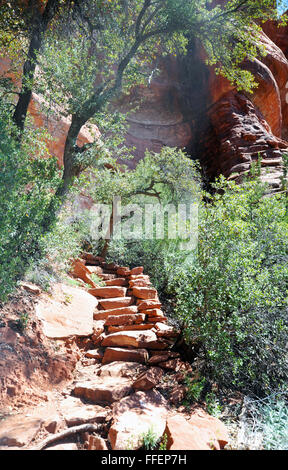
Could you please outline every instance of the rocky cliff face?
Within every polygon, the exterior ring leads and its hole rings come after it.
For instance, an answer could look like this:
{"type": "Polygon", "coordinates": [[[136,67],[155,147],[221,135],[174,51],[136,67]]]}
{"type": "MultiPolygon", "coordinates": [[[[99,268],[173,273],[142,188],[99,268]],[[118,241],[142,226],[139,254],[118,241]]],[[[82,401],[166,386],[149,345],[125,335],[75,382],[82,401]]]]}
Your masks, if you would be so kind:
{"type": "Polygon", "coordinates": [[[272,188],[279,189],[282,172],[282,154],[288,152],[288,42],[286,28],[279,28],[273,23],[265,25],[262,40],[268,52],[264,58],[245,63],[245,67],[253,72],[258,83],[258,87],[252,95],[241,93],[231,86],[227,80],[215,75],[213,68],[206,66],[203,52],[197,43],[191,44],[189,52],[185,58],[167,59],[161,62],[161,75],[150,83],[149,88],[137,89],[143,100],[137,112],[129,119],[131,124],[127,137],[128,143],[136,146],[136,158],[141,158],[146,148],[156,151],[163,145],[184,147],[192,157],[200,160],[208,178],[211,179],[222,173],[227,177],[240,181],[243,174],[249,172],[252,162],[258,160],[258,154],[262,159],[262,180],[269,182],[272,188]]]}
{"type": "MultiPolygon", "coordinates": [[[[135,112],[128,116],[129,128],[126,139],[128,145],[135,146],[135,159],[130,165],[142,158],[146,150],[159,151],[162,146],[184,147],[190,156],[200,161],[209,180],[222,173],[229,178],[241,181],[242,175],[249,171],[252,162],[257,160],[260,153],[262,160],[262,177],[276,190],[280,187],[283,161],[281,156],[288,151],[288,27],[280,28],[274,23],[270,22],[264,25],[262,40],[266,45],[268,53],[266,57],[245,63],[245,67],[253,72],[258,83],[258,87],[252,96],[241,93],[231,86],[227,80],[215,75],[213,68],[206,66],[203,51],[197,43],[190,44],[187,57],[170,57],[163,59],[159,65],[161,72],[151,80],[150,86],[135,87],[128,98],[129,106],[135,102],[140,104],[135,112]]],[[[51,153],[56,156],[61,166],[66,135],[69,127],[69,120],[43,115],[40,99],[35,93],[29,108],[37,126],[47,127],[54,139],[48,145],[51,153]]],[[[94,139],[86,128],[82,128],[77,145],[82,145],[94,139]]],[[[0,63],[1,72],[6,69],[8,64],[2,59],[0,63]]],[[[118,105],[125,110],[127,106],[127,99],[118,105]]]]}

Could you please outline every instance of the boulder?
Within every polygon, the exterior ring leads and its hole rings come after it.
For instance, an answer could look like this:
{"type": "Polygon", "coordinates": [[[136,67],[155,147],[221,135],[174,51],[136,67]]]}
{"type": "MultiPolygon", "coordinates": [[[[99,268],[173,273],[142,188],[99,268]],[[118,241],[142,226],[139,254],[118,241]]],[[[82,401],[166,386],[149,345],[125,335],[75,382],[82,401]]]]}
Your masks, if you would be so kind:
{"type": "Polygon", "coordinates": [[[119,267],[117,270],[117,275],[122,276],[129,276],[130,274],[130,268],[128,267],[119,267]]]}
{"type": "Polygon", "coordinates": [[[179,414],[168,418],[165,431],[167,438],[167,450],[219,450],[220,448],[219,444],[213,431],[209,429],[202,429],[188,422],[182,415],[179,414]]]}
{"type": "Polygon", "coordinates": [[[83,403],[80,399],[75,397],[70,396],[60,402],[60,411],[68,427],[76,426],[87,423],[103,423],[105,420],[109,411],[106,407],[106,409],[100,406],[88,404],[83,403]]]}
{"type": "Polygon", "coordinates": [[[147,367],[137,362],[113,361],[115,362],[110,363],[106,365],[102,365],[98,371],[98,375],[102,377],[121,377],[128,378],[132,380],[139,374],[141,374],[147,370],[147,367]]]}
{"type": "Polygon", "coordinates": [[[130,394],[132,390],[131,383],[130,379],[118,377],[116,382],[115,377],[111,377],[107,376],[102,378],[97,376],[95,379],[77,383],[74,388],[74,395],[77,397],[83,398],[92,402],[96,404],[110,404],[114,402],[119,400],[125,396],[130,394]]]}
{"type": "Polygon", "coordinates": [[[208,429],[213,431],[219,444],[221,448],[225,447],[229,440],[229,436],[228,431],[225,425],[217,418],[210,415],[203,410],[199,408],[200,409],[194,410],[189,420],[189,423],[195,426],[200,429],[208,429]]]}
{"type": "Polygon", "coordinates": [[[146,392],[137,392],[121,400],[117,403],[113,405],[113,423],[109,431],[108,437],[113,450],[138,450],[143,444],[143,437],[148,431],[152,431],[159,440],[162,436],[166,427],[167,407],[167,403],[163,396],[155,390],[146,392]]]}
{"type": "Polygon", "coordinates": [[[85,357],[93,359],[102,360],[103,356],[103,353],[98,349],[93,349],[95,350],[90,350],[86,351],[85,356],[85,357]]]}
{"type": "Polygon", "coordinates": [[[144,349],[135,349],[137,350],[118,348],[107,348],[104,353],[104,356],[102,362],[104,364],[110,363],[114,361],[120,361],[135,362],[145,364],[149,358],[148,351],[144,349]]]}
{"type": "Polygon", "coordinates": [[[144,312],[150,317],[154,317],[152,318],[158,317],[163,318],[164,316],[164,314],[162,310],[155,308],[151,309],[148,309],[144,312]]]}
{"type": "Polygon", "coordinates": [[[155,323],[156,335],[159,337],[173,338],[178,336],[179,334],[179,332],[172,327],[159,322],[160,323],[155,323]]]}

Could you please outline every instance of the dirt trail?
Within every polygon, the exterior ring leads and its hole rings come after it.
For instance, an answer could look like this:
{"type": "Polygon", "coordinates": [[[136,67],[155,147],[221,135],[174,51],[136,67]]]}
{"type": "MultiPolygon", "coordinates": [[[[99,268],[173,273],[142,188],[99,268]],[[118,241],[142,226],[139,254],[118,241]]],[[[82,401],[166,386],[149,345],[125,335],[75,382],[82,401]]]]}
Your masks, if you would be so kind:
{"type": "MultiPolygon", "coordinates": [[[[152,287],[148,276],[143,274],[143,267],[133,269],[105,263],[102,259],[86,254],[84,258],[74,261],[71,275],[82,287],[80,297],[70,300],[64,288],[65,306],[59,314],[54,299],[38,302],[38,316],[47,335],[58,335],[57,343],[66,359],[67,374],[61,386],[53,386],[29,404],[40,402],[37,407],[27,408],[0,421],[0,449],[16,449],[105,450],[139,449],[143,446],[143,435],[152,434],[154,441],[161,442],[168,449],[194,448],[205,449],[219,449],[228,442],[227,432],[223,424],[198,408],[188,415],[181,406],[186,390],[183,384],[187,373],[192,373],[191,366],[181,360],[179,353],[172,350],[179,332],[167,324],[167,318],[162,310],[157,291],[152,287]],[[86,307],[83,314],[79,300],[83,291],[89,297],[90,315],[86,307]],[[85,319],[86,335],[72,334],[76,326],[82,328],[85,319]],[[65,334],[65,329],[71,333],[66,337],[58,338],[65,334]],[[184,439],[183,426],[187,428],[184,439]],[[76,317],[72,308],[76,305],[76,317]],[[97,276],[97,285],[93,274],[97,276]]],[[[48,341],[43,334],[38,338],[43,346],[48,341]]]]}

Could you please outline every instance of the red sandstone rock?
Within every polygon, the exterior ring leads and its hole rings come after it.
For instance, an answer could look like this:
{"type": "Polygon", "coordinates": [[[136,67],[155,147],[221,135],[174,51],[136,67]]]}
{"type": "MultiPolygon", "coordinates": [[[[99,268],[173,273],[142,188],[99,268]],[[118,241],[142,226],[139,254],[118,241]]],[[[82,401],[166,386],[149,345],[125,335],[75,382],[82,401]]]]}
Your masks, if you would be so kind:
{"type": "Polygon", "coordinates": [[[103,357],[103,353],[98,349],[94,349],[96,350],[90,350],[86,351],[85,356],[85,357],[93,359],[102,360],[103,357]]]}
{"type": "Polygon", "coordinates": [[[132,298],[130,297],[121,297],[123,298],[117,297],[119,298],[100,299],[99,300],[99,304],[106,310],[112,309],[116,309],[129,306],[132,304],[132,298]]]}
{"type": "Polygon", "coordinates": [[[151,282],[144,279],[139,279],[135,280],[130,280],[129,282],[129,286],[130,288],[137,287],[149,287],[151,284],[151,282]]]}
{"type": "Polygon", "coordinates": [[[131,325],[135,323],[141,323],[145,320],[145,316],[140,314],[136,315],[122,315],[118,316],[114,315],[110,316],[106,319],[105,326],[116,326],[127,325],[131,325]]]}
{"type": "Polygon", "coordinates": [[[228,431],[225,425],[218,419],[210,415],[201,409],[193,411],[193,412],[189,420],[189,423],[195,426],[199,429],[208,429],[212,431],[215,435],[218,442],[221,448],[225,447],[229,440],[229,436],[228,431]]]}
{"type": "Polygon", "coordinates": [[[116,279],[112,279],[105,281],[106,286],[126,286],[127,284],[127,280],[124,278],[114,278],[116,279]]]}
{"type": "Polygon", "coordinates": [[[87,270],[92,274],[94,274],[98,275],[98,276],[103,274],[103,270],[102,267],[98,266],[88,266],[86,265],[87,270]]]}
{"type": "Polygon", "coordinates": [[[88,450],[99,450],[104,451],[108,450],[108,448],[105,440],[102,438],[98,436],[91,435],[89,436],[88,445],[88,450]]]}
{"type": "Polygon", "coordinates": [[[143,364],[147,362],[149,356],[146,349],[135,349],[137,350],[118,348],[111,348],[109,347],[105,349],[103,360],[102,359],[102,363],[105,364],[116,361],[120,361],[135,362],[143,364]]]}
{"type": "Polygon", "coordinates": [[[163,370],[157,367],[150,367],[147,372],[146,372],[140,375],[132,385],[133,388],[138,391],[139,390],[145,391],[153,389],[161,380],[163,375],[163,370]]]}
{"type": "Polygon", "coordinates": [[[169,400],[172,404],[177,406],[177,405],[181,404],[183,400],[184,400],[187,393],[187,387],[186,387],[182,385],[176,385],[172,390],[169,397],[169,400]]]}
{"type": "Polygon", "coordinates": [[[138,309],[137,306],[132,306],[122,307],[122,306],[118,308],[113,308],[108,310],[98,311],[94,313],[94,319],[99,320],[105,320],[109,317],[114,316],[130,315],[134,315],[138,313],[138,309]]]}
{"type": "Polygon", "coordinates": [[[168,418],[165,431],[167,438],[167,450],[219,450],[220,448],[219,444],[213,431],[209,429],[198,428],[190,423],[181,415],[177,415],[168,418]]]}
{"type": "Polygon", "coordinates": [[[124,331],[108,335],[103,341],[102,344],[103,347],[109,347],[113,346],[118,347],[144,348],[153,349],[158,344],[157,340],[157,336],[150,330],[144,330],[142,331],[124,331]]]}
{"type": "Polygon", "coordinates": [[[135,287],[131,290],[133,290],[133,295],[138,298],[146,300],[147,299],[156,299],[157,297],[157,293],[156,289],[147,287],[135,287]]]}
{"type": "Polygon", "coordinates": [[[179,334],[179,332],[172,327],[164,324],[162,323],[156,323],[155,326],[156,331],[156,335],[159,337],[173,338],[178,336],[179,334]]]}
{"type": "Polygon", "coordinates": [[[137,362],[125,361],[115,361],[106,365],[102,365],[96,374],[102,377],[122,377],[131,379],[133,381],[137,375],[144,373],[147,369],[147,367],[137,362]]]}
{"type": "Polygon", "coordinates": [[[131,393],[131,381],[125,378],[118,378],[116,382],[114,377],[106,377],[102,379],[98,376],[97,378],[82,382],[78,382],[75,386],[73,392],[76,397],[80,397],[88,400],[94,403],[98,404],[107,404],[112,403],[119,400],[123,397],[131,393]]]}
{"type": "Polygon", "coordinates": [[[129,267],[119,267],[117,270],[117,275],[122,276],[129,276],[131,271],[129,267]]]}
{"type": "Polygon", "coordinates": [[[142,301],[144,300],[138,300],[137,303],[139,311],[140,312],[145,311],[146,314],[146,310],[150,310],[156,308],[156,309],[161,308],[161,303],[157,301],[153,300],[148,300],[142,301]],[[138,303],[139,301],[139,305],[138,303]]]}
{"type": "Polygon", "coordinates": [[[90,277],[90,273],[91,274],[89,270],[82,261],[83,260],[74,260],[72,264],[70,272],[71,275],[76,278],[80,278],[82,280],[87,284],[88,284],[93,288],[97,287],[90,277]]]}
{"type": "Polygon", "coordinates": [[[31,283],[29,283],[21,281],[20,284],[21,288],[22,288],[28,292],[33,294],[35,295],[39,295],[41,293],[41,289],[37,286],[31,283]]]}
{"type": "Polygon", "coordinates": [[[108,328],[108,333],[115,333],[121,331],[126,331],[145,330],[154,328],[154,324],[146,323],[144,323],[142,324],[126,325],[114,327],[115,326],[109,327],[108,328]]]}
{"type": "Polygon", "coordinates": [[[137,392],[121,400],[113,406],[113,423],[109,431],[108,437],[113,450],[134,450],[138,449],[142,446],[143,442],[142,436],[152,429],[157,438],[161,438],[164,432],[165,428],[167,412],[167,403],[163,396],[158,391],[150,391],[146,392],[137,392]]]}
{"type": "Polygon", "coordinates": [[[64,285],[65,284],[58,284],[53,286],[53,294],[52,298],[43,293],[36,307],[36,315],[41,320],[43,327],[43,331],[46,336],[50,338],[66,338],[72,336],[90,336],[93,332],[93,314],[94,310],[97,305],[97,300],[82,289],[64,285]]]}
{"type": "Polygon", "coordinates": [[[108,413],[108,409],[100,406],[88,404],[84,404],[80,399],[75,397],[69,396],[60,402],[60,411],[68,427],[76,426],[87,423],[103,423],[106,418],[108,413]]]}
{"type": "Polygon", "coordinates": [[[90,288],[88,292],[92,295],[96,297],[107,298],[116,298],[121,297],[119,298],[125,297],[127,288],[116,286],[108,286],[106,287],[100,287],[91,289],[90,288]]]}
{"type": "Polygon", "coordinates": [[[131,268],[130,275],[140,275],[142,274],[144,269],[142,265],[141,267],[136,267],[132,269],[131,268]]]}

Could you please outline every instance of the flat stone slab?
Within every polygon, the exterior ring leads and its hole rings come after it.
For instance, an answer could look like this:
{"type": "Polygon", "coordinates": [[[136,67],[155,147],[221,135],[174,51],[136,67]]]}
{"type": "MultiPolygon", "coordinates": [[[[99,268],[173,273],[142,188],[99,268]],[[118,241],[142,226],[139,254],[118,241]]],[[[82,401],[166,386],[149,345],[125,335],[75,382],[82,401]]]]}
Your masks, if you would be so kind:
{"type": "Polygon", "coordinates": [[[118,309],[118,308],[130,306],[132,303],[132,298],[130,297],[117,297],[115,298],[103,299],[99,299],[99,302],[101,305],[105,310],[112,309],[118,309]]]}
{"type": "Polygon", "coordinates": [[[90,336],[93,332],[93,313],[98,303],[97,299],[82,289],[69,286],[62,284],[56,284],[53,289],[53,299],[46,294],[41,296],[39,303],[36,306],[36,315],[42,322],[44,334],[49,338],[56,338],[60,339],[72,336],[90,336]]]}
{"type": "Polygon", "coordinates": [[[96,297],[107,298],[116,298],[121,297],[119,298],[125,297],[127,289],[126,287],[112,286],[107,286],[105,287],[99,287],[91,289],[90,288],[88,292],[92,295],[96,297]]]}
{"type": "Polygon", "coordinates": [[[68,397],[60,403],[60,410],[66,423],[68,427],[76,426],[90,422],[93,423],[98,422],[96,423],[104,422],[108,413],[108,410],[100,406],[94,405],[85,404],[78,398],[72,397],[68,397]]]}
{"type": "Polygon", "coordinates": [[[40,430],[44,423],[44,419],[37,417],[28,417],[24,415],[15,415],[4,420],[0,422],[0,446],[17,447],[23,447],[28,445],[33,439],[40,430]]]}
{"type": "Polygon", "coordinates": [[[116,361],[136,362],[144,365],[148,360],[149,356],[147,349],[136,349],[112,348],[107,347],[104,353],[104,356],[102,360],[102,364],[107,364],[116,361]]]}
{"type": "Polygon", "coordinates": [[[139,348],[145,348],[152,349],[157,347],[158,340],[156,334],[151,330],[141,330],[139,331],[123,331],[111,334],[105,337],[101,345],[104,347],[109,347],[113,346],[139,348]]]}
{"type": "Polygon", "coordinates": [[[107,376],[103,377],[98,377],[94,379],[85,382],[81,382],[76,384],[74,390],[74,395],[88,400],[94,403],[98,404],[110,404],[128,395],[132,392],[131,382],[132,381],[126,378],[118,377],[116,381],[115,378],[116,377],[107,376]]]}
{"type": "Polygon", "coordinates": [[[138,310],[137,306],[126,306],[128,307],[113,308],[113,309],[98,311],[94,313],[94,319],[97,320],[105,320],[109,317],[111,316],[130,315],[135,315],[138,311],[138,310]]]}

